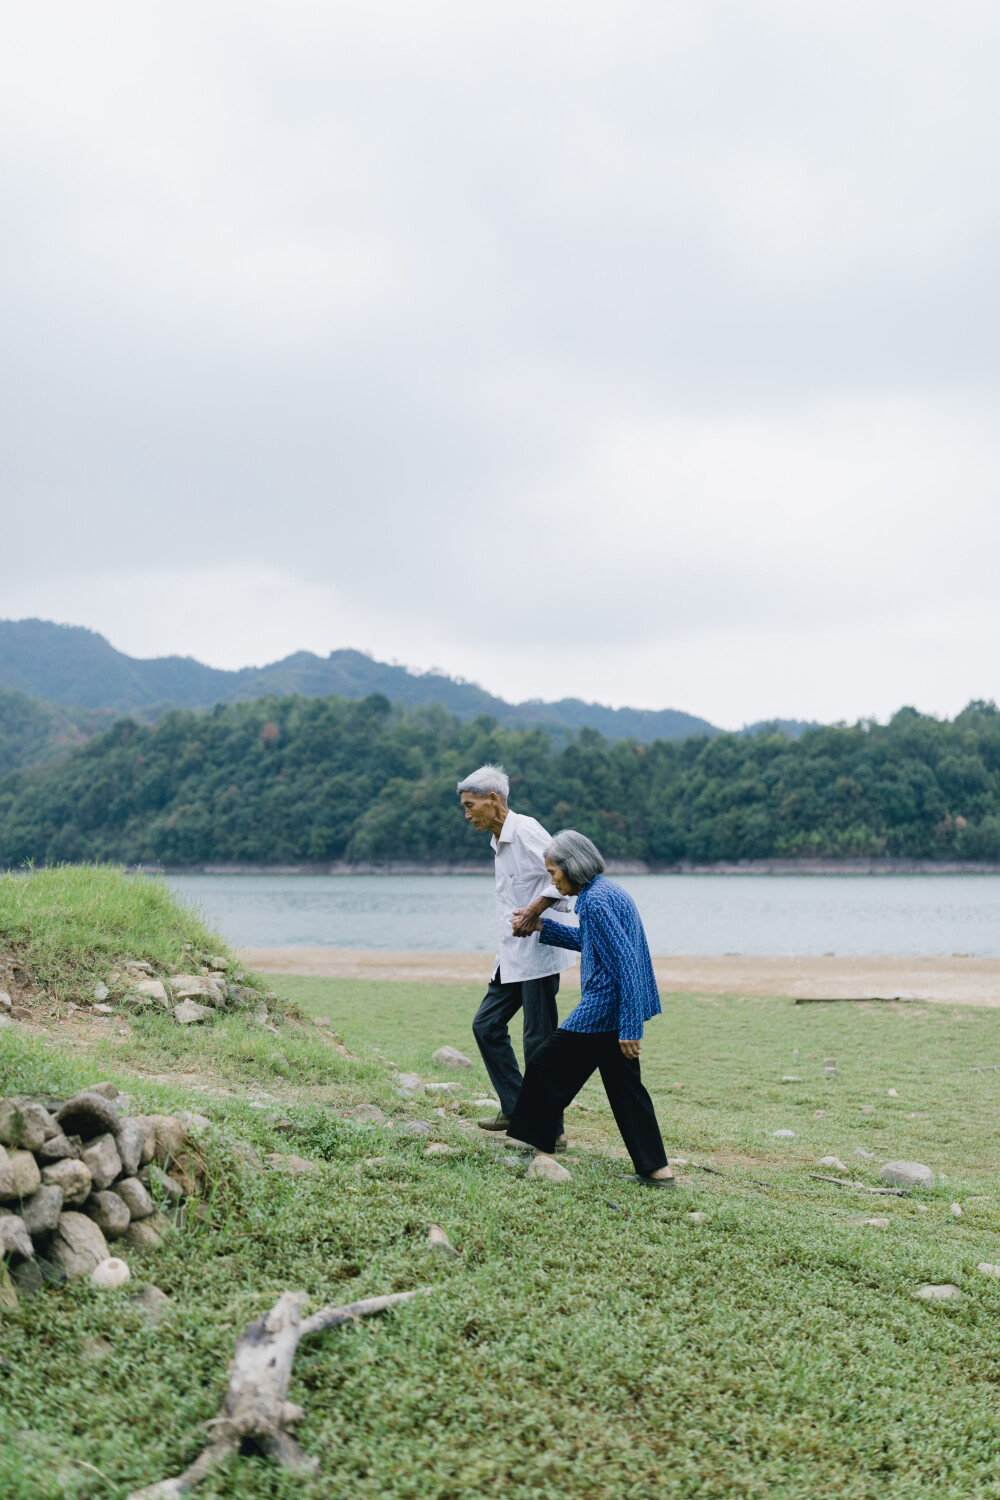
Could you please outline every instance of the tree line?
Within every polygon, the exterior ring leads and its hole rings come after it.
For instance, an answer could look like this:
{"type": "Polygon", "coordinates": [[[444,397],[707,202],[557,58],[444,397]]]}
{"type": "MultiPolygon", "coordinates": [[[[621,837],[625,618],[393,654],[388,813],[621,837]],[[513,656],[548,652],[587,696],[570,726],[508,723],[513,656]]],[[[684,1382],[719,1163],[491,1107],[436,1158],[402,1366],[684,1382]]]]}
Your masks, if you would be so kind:
{"type": "Polygon", "coordinates": [[[511,806],[538,817],[551,831],[571,825],[590,835],[608,858],[638,858],[657,864],[812,856],[890,856],[929,859],[1000,860],[1000,712],[993,703],[973,702],[951,722],[902,709],[886,724],[818,727],[791,741],[777,731],[639,744],[630,740],[608,742],[589,729],[556,751],[542,730],[505,730],[487,715],[465,724],[437,705],[404,709],[377,693],[364,699],[283,697],[218,707],[206,713],[176,710],[152,727],[125,717],[60,763],[13,773],[0,780],[0,863],[106,860],[177,865],[219,862],[489,861],[488,845],[466,825],[455,792],[455,782],[485,760],[503,761],[511,775],[511,806]]]}

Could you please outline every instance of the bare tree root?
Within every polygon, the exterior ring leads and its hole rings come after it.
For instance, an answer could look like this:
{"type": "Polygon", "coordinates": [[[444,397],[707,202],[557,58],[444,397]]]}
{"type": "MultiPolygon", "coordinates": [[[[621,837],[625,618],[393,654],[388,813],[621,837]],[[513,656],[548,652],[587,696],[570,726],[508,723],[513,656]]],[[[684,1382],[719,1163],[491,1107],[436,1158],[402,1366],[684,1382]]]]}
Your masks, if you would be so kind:
{"type": "Polygon", "coordinates": [[[219,1415],[207,1424],[212,1439],[207,1447],[182,1474],[132,1493],[127,1500],[176,1500],[204,1480],[210,1471],[237,1451],[244,1442],[250,1441],[284,1467],[306,1473],[314,1472],[318,1464],[301,1449],[290,1428],[306,1415],[303,1410],[286,1399],[294,1359],[300,1339],[349,1322],[353,1322],[411,1300],[426,1288],[369,1299],[337,1307],[328,1305],[303,1321],[301,1311],[308,1298],[304,1292],[285,1292],[269,1312],[249,1325],[235,1346],[227,1392],[219,1415]]]}

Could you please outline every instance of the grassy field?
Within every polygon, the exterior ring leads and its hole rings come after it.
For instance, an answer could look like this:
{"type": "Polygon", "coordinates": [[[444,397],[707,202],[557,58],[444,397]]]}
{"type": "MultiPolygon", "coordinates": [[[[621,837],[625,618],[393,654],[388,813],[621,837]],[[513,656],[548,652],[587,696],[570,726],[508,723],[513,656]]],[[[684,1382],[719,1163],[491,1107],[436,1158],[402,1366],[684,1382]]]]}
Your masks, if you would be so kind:
{"type": "MultiPolygon", "coordinates": [[[[369,1325],[333,1331],[301,1346],[290,1396],[307,1410],[299,1438],[322,1465],[316,1481],[291,1480],[260,1459],[239,1458],[196,1492],[215,1497],[345,1496],[416,1500],[642,1497],[1000,1497],[999,1282],[976,1271],[978,1261],[1000,1262],[997,1121],[1000,1073],[972,1073],[972,1065],[1000,1063],[1000,1012],[911,1005],[792,1005],[789,1001],[664,997],[664,1016],[649,1027],[644,1066],[671,1154],[716,1167],[721,1176],[680,1167],[681,1190],[661,1195],[633,1186],[601,1090],[589,1084],[570,1116],[572,1186],[529,1183],[497,1143],[468,1128],[472,1104],[397,1097],[387,1061],[434,1079],[430,1053],[446,1041],[470,1051],[469,1021],[479,993],[464,987],[294,979],[281,986],[302,1013],[329,1016],[356,1058],[342,1056],[324,1033],[289,1016],[276,1038],[235,1015],[193,1035],[161,1015],[66,1041],[16,1026],[0,1031],[3,1089],[66,1088],[109,1076],[149,1108],[192,1104],[218,1122],[208,1149],[215,1189],[207,1219],[189,1222],[163,1249],[133,1260],[134,1288],[153,1280],[173,1298],[164,1322],[152,1329],[123,1293],[97,1295],[80,1284],[36,1298],[1,1316],[0,1494],[13,1500],[116,1496],[176,1472],[203,1446],[199,1426],[217,1412],[235,1334],[287,1288],[305,1288],[318,1304],[432,1284],[434,1294],[369,1325]],[[851,1179],[876,1184],[879,1163],[902,1156],[934,1166],[939,1185],[910,1199],[881,1198],[809,1179],[827,1152],[851,1165],[851,1179]],[[237,1170],[229,1142],[240,1138],[263,1150],[295,1151],[321,1164],[315,1177],[237,1170]],[[425,1119],[458,1154],[434,1159],[402,1125],[425,1119]],[[934,1306],[910,1294],[926,1282],[955,1282],[962,1300],[934,1306]],[[357,1125],[345,1112],[362,1100],[380,1104],[393,1128],[357,1125]],[[460,1256],[443,1260],[425,1244],[428,1223],[443,1224],[460,1256]],[[299,1127],[291,1139],[265,1122],[277,1109],[299,1127]],[[837,1057],[839,1077],[824,1076],[827,1056],[837,1057]]],[[[468,1102],[487,1087],[478,1067],[463,1094],[468,1102]]]]}

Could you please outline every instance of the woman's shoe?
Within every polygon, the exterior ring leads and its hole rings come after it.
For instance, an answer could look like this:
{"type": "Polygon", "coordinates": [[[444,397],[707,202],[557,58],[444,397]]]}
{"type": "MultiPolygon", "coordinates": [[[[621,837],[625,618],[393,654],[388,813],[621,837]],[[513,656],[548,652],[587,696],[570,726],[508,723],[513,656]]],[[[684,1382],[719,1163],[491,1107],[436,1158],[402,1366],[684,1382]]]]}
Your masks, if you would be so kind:
{"type": "Polygon", "coordinates": [[[478,1127],[487,1131],[506,1131],[509,1124],[509,1117],[499,1111],[495,1116],[480,1118],[477,1122],[478,1127]]]}
{"type": "Polygon", "coordinates": [[[637,1182],[653,1188],[670,1190],[677,1188],[677,1180],[672,1175],[658,1178],[643,1174],[632,1174],[629,1180],[637,1182]]]}

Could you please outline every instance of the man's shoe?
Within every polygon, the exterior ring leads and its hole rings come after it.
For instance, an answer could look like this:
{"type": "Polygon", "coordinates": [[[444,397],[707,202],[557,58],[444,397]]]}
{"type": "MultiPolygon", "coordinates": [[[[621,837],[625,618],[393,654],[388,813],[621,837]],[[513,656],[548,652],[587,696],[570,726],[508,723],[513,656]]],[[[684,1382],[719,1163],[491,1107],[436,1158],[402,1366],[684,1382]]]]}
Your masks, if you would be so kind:
{"type": "Polygon", "coordinates": [[[506,1131],[509,1124],[509,1117],[502,1112],[498,1112],[496,1116],[479,1119],[477,1123],[480,1128],[487,1131],[506,1131]]]}
{"type": "Polygon", "coordinates": [[[566,1136],[557,1138],[554,1148],[555,1154],[563,1154],[567,1152],[569,1148],[569,1142],[566,1136]]]}
{"type": "Polygon", "coordinates": [[[653,1188],[670,1190],[677,1188],[677,1179],[671,1175],[666,1177],[658,1178],[643,1174],[632,1174],[629,1180],[640,1183],[653,1188]]]}

